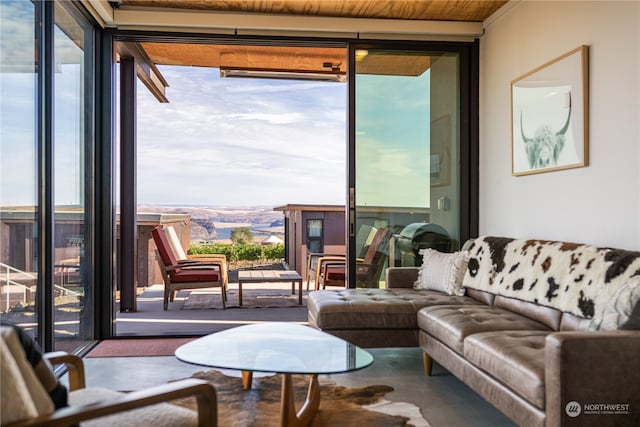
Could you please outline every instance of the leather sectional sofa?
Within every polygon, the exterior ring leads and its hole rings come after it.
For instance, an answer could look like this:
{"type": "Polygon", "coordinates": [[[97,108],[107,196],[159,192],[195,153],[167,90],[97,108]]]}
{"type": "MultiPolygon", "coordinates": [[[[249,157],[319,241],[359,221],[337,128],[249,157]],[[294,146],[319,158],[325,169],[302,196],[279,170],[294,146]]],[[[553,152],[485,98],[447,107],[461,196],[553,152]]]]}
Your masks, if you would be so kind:
{"type": "Polygon", "coordinates": [[[561,242],[524,240],[486,236],[467,243],[469,261],[462,284],[465,295],[451,295],[434,290],[413,288],[419,273],[419,268],[391,268],[386,271],[387,288],[312,291],[308,300],[309,324],[364,347],[421,347],[424,352],[425,372],[430,376],[432,360],[436,361],[518,424],[524,426],[635,426],[640,424],[640,306],[640,252],[636,252],[561,242]]]}

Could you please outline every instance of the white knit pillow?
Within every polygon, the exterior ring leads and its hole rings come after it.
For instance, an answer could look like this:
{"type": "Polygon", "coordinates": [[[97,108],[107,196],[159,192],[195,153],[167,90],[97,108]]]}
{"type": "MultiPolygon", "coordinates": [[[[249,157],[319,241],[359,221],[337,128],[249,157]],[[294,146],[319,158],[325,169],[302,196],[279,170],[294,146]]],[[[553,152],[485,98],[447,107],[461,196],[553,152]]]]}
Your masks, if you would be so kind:
{"type": "Polygon", "coordinates": [[[14,358],[5,341],[0,334],[0,386],[2,399],[0,401],[0,424],[3,425],[14,422],[37,417],[38,413],[17,363],[14,358]]]}
{"type": "Polygon", "coordinates": [[[423,257],[423,262],[418,274],[418,278],[413,288],[434,290],[453,295],[464,295],[464,289],[462,289],[462,281],[466,270],[469,257],[468,252],[463,251],[452,253],[445,253],[432,249],[423,249],[419,252],[423,257]]]}
{"type": "Polygon", "coordinates": [[[633,276],[626,283],[615,290],[604,309],[602,314],[601,319],[594,318],[590,329],[611,330],[617,330],[630,319],[635,306],[640,303],[640,276],[633,276]]]}

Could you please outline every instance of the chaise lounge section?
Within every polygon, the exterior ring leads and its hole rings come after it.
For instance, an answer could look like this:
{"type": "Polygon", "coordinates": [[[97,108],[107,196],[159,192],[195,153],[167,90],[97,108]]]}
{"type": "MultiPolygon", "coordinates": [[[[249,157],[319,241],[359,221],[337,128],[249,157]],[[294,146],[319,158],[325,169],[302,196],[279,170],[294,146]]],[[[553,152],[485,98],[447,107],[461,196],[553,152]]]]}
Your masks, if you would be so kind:
{"type": "MultiPolygon", "coordinates": [[[[366,346],[419,346],[424,350],[426,374],[430,375],[433,359],[447,369],[519,425],[528,426],[565,426],[640,425],[640,334],[638,320],[640,309],[640,253],[564,242],[525,240],[486,236],[467,244],[468,262],[461,286],[464,296],[428,289],[413,289],[419,269],[390,269],[387,273],[388,289],[312,293],[309,299],[309,321],[311,325],[366,346]],[[615,405],[616,411],[603,410],[601,405],[615,405]],[[583,413],[577,417],[575,411],[576,403],[583,413]],[[417,334],[417,344],[411,331],[417,334]]],[[[435,268],[426,262],[421,269],[435,268]]]]}

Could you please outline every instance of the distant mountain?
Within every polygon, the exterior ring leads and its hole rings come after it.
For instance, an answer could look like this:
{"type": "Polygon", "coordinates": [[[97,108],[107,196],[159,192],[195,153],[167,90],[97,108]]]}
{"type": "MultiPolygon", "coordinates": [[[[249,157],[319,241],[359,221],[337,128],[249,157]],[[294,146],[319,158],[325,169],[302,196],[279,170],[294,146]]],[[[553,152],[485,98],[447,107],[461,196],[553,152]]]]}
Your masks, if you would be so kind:
{"type": "Polygon", "coordinates": [[[260,234],[260,230],[269,228],[272,232],[284,234],[284,220],[282,212],[276,212],[270,207],[207,207],[148,205],[138,205],[138,212],[172,214],[189,214],[191,218],[191,241],[227,240],[232,229],[239,227],[250,227],[255,234],[260,234]]]}

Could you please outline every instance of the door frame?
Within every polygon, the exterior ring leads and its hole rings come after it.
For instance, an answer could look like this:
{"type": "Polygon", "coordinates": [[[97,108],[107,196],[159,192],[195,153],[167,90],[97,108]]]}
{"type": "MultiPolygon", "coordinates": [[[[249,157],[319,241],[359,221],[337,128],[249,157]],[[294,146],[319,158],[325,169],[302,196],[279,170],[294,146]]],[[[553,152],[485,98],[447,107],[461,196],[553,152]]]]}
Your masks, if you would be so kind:
{"type": "Polygon", "coordinates": [[[459,226],[461,243],[478,235],[479,211],[479,96],[479,39],[472,42],[438,42],[384,41],[356,41],[348,43],[348,110],[347,179],[346,234],[348,268],[347,275],[349,288],[356,288],[356,232],[355,228],[356,210],[356,136],[355,121],[356,107],[355,103],[356,93],[355,87],[356,75],[356,50],[362,49],[369,50],[381,49],[385,50],[439,52],[458,53],[460,60],[459,87],[459,102],[460,114],[459,121],[460,149],[460,201],[459,226]]]}

